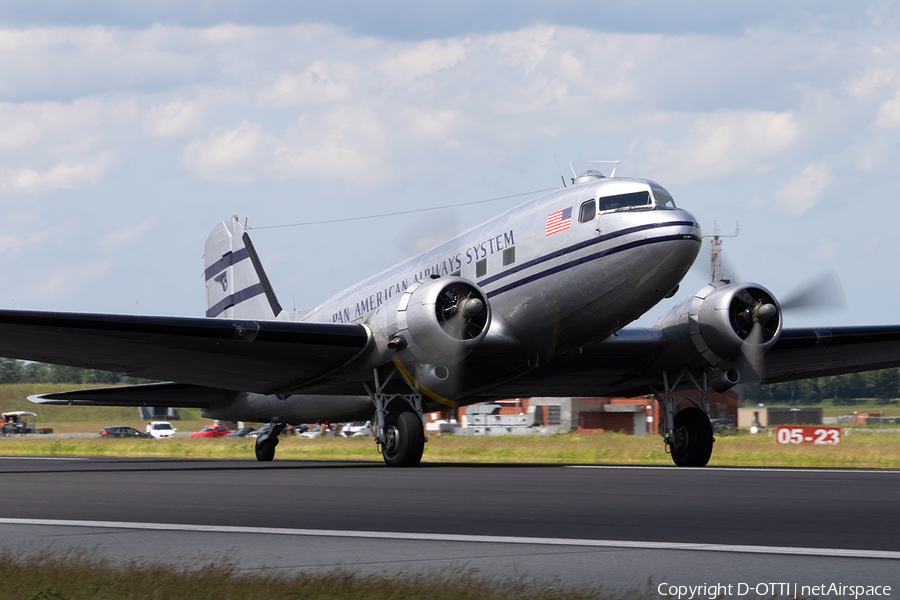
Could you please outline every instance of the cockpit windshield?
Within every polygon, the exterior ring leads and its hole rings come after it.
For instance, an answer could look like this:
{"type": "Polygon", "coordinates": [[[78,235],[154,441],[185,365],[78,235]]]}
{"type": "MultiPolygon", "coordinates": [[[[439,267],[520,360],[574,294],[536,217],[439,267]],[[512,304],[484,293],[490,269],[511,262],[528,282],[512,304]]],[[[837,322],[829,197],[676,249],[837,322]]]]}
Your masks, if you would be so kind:
{"type": "Polygon", "coordinates": [[[651,205],[651,197],[649,191],[634,192],[598,198],[598,208],[600,212],[604,211],[633,208],[648,207],[651,205]]]}

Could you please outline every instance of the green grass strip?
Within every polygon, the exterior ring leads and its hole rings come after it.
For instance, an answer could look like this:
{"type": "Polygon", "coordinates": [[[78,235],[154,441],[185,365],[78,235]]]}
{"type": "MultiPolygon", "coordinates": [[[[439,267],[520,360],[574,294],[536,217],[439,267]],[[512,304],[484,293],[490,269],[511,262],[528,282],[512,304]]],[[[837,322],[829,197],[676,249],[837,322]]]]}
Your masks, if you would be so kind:
{"type": "Polygon", "coordinates": [[[518,579],[496,579],[481,575],[474,569],[448,570],[435,574],[364,575],[347,569],[310,573],[285,573],[274,570],[242,572],[237,564],[222,557],[202,557],[173,564],[144,561],[116,562],[97,556],[95,552],[82,548],[69,550],[39,550],[0,553],[0,598],[14,598],[26,600],[126,600],[131,599],[254,600],[260,598],[271,600],[305,599],[402,600],[424,599],[435,600],[605,600],[654,597],[650,583],[643,589],[607,592],[599,585],[591,589],[576,589],[554,582],[547,584],[524,583],[518,579]]]}
{"type": "MultiPolygon", "coordinates": [[[[448,435],[428,438],[423,461],[428,462],[483,463],[559,463],[671,465],[671,460],[658,436],[635,436],[620,434],[569,434],[481,437],[456,436],[448,435]]],[[[777,445],[774,435],[745,433],[717,437],[710,465],[845,468],[900,468],[900,433],[852,432],[837,446],[777,445]]],[[[188,458],[254,459],[254,439],[236,439],[176,438],[163,440],[144,439],[58,438],[28,438],[0,437],[0,455],[65,456],[106,456],[188,458]]],[[[275,459],[344,460],[381,460],[371,438],[324,438],[308,439],[290,437],[281,439],[275,459]]]]}

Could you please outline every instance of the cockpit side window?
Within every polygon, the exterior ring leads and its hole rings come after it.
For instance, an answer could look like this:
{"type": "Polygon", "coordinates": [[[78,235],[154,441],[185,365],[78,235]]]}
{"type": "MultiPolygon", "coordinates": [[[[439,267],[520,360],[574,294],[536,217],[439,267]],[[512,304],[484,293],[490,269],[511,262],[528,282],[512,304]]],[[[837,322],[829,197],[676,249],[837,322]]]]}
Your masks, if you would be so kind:
{"type": "Polygon", "coordinates": [[[657,204],[657,208],[668,209],[672,209],[676,208],[673,197],[663,190],[658,188],[653,188],[653,194],[657,204]]]}
{"type": "Polygon", "coordinates": [[[593,199],[583,203],[580,208],[579,217],[579,223],[584,223],[592,221],[596,215],[596,205],[593,199]]]}
{"type": "Polygon", "coordinates": [[[649,206],[651,202],[649,190],[605,197],[598,199],[599,210],[602,211],[642,207],[649,206]]]}

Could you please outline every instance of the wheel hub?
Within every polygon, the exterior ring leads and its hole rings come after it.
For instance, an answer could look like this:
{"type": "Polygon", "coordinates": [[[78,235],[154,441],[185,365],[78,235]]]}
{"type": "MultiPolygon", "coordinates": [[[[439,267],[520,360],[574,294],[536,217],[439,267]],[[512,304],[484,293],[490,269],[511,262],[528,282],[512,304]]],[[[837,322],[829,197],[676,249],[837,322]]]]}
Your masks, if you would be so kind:
{"type": "Polygon", "coordinates": [[[689,443],[689,435],[686,427],[680,426],[675,428],[673,434],[672,451],[676,453],[684,452],[687,448],[689,443]]]}
{"type": "Polygon", "coordinates": [[[385,433],[384,452],[389,455],[396,453],[399,445],[399,432],[397,427],[393,425],[386,427],[385,433]]]}

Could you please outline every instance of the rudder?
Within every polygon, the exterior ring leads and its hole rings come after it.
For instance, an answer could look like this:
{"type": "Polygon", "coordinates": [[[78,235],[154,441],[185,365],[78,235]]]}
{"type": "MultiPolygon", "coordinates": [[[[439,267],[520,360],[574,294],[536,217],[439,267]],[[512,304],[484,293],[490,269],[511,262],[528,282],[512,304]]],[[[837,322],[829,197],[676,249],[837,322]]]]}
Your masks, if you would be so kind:
{"type": "Polygon", "coordinates": [[[207,303],[206,317],[268,320],[276,318],[282,310],[248,235],[234,214],[230,221],[218,223],[211,232],[205,244],[205,279],[207,303]]]}

